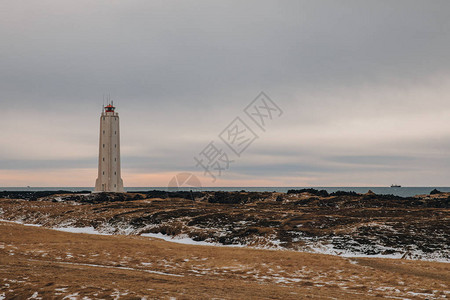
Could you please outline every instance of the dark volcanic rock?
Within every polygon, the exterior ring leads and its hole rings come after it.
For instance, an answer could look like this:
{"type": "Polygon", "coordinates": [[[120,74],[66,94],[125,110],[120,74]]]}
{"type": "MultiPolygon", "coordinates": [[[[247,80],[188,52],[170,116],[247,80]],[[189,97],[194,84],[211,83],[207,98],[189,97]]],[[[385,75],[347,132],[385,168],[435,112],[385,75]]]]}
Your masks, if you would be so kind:
{"type": "Polygon", "coordinates": [[[311,188],[307,188],[309,189],[302,189],[298,190],[292,189],[287,191],[287,194],[295,194],[308,193],[317,196],[324,197],[328,197],[329,195],[329,193],[325,190],[318,190],[311,188]]]}
{"type": "Polygon", "coordinates": [[[443,192],[438,191],[440,190],[434,189],[430,192],[430,195],[436,194],[440,194],[443,192]]]}

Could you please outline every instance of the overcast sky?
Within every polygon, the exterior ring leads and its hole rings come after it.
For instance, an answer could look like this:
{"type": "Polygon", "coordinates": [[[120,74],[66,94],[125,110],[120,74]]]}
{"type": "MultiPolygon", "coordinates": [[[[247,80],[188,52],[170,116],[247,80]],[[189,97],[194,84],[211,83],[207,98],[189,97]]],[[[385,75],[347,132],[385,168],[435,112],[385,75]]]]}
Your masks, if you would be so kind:
{"type": "Polygon", "coordinates": [[[93,186],[97,175],[99,121],[104,93],[110,93],[120,115],[121,129],[122,175],[125,186],[166,186],[171,178],[179,172],[191,172],[199,176],[203,186],[384,186],[396,183],[408,186],[450,186],[450,1],[445,1],[174,1],[58,1],[33,1],[7,0],[0,3],[0,186],[93,186]],[[238,115],[259,137],[238,157],[217,137],[238,115]],[[212,141],[234,160],[215,182],[196,166],[194,158],[212,141]],[[263,132],[242,111],[262,90],[284,111],[282,115],[271,120],[263,132]]]}

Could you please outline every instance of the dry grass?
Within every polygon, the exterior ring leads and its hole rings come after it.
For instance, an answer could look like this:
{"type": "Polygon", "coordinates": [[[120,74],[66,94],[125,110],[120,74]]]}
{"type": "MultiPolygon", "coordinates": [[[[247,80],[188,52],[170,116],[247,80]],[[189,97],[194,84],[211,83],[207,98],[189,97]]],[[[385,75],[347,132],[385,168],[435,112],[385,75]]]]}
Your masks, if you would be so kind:
{"type": "Polygon", "coordinates": [[[25,299],[33,295],[47,299],[56,298],[60,299],[66,296],[112,299],[118,296],[122,299],[157,298],[198,299],[301,299],[305,298],[324,299],[370,299],[380,297],[398,297],[412,299],[449,297],[450,264],[433,262],[381,259],[357,258],[349,259],[333,256],[286,251],[184,245],[136,236],[105,236],[67,233],[43,228],[0,222],[0,294],[9,299],[25,299]]]}

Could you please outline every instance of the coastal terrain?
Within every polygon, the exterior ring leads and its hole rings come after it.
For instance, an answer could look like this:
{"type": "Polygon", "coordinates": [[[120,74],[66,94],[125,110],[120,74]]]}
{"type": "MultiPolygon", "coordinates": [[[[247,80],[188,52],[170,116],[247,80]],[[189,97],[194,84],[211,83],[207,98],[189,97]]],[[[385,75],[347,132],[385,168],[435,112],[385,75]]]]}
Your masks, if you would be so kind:
{"type": "Polygon", "coordinates": [[[0,267],[1,279],[0,298],[89,298],[93,299],[186,298],[251,299],[272,298],[369,299],[379,297],[410,299],[440,299],[450,296],[449,194],[436,191],[432,194],[405,198],[394,196],[340,192],[332,193],[310,189],[292,190],[287,193],[231,192],[172,192],[152,191],[121,194],[100,194],[57,192],[0,192],[0,267]]]}

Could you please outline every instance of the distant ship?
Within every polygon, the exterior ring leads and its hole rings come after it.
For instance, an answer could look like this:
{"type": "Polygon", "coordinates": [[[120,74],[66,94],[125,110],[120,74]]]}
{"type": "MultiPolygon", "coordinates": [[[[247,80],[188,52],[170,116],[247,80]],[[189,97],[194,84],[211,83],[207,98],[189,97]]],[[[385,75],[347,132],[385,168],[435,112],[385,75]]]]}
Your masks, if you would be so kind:
{"type": "Polygon", "coordinates": [[[392,183],[391,188],[400,188],[401,186],[402,185],[393,184],[392,183]]]}

